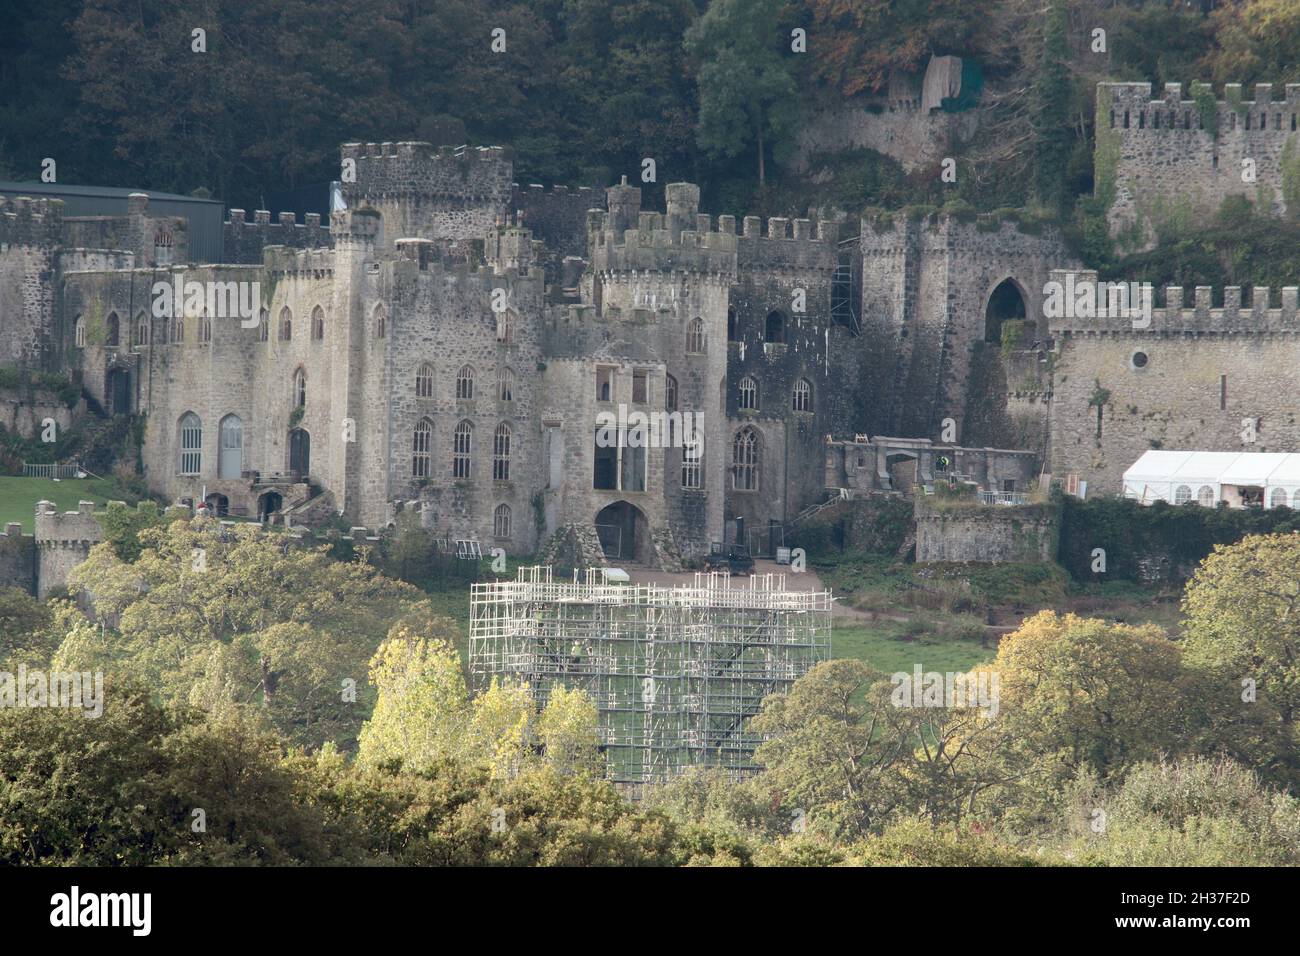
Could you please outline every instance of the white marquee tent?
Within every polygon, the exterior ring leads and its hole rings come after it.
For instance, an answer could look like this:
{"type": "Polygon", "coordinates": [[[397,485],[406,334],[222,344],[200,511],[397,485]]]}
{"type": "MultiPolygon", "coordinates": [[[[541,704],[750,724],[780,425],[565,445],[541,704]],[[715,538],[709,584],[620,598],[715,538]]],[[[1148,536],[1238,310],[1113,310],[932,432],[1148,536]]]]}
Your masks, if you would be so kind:
{"type": "Polygon", "coordinates": [[[1300,507],[1300,454],[1282,453],[1258,453],[1151,450],[1143,454],[1123,475],[1124,496],[1149,504],[1159,500],[1179,505],[1192,501],[1205,506],[1214,506],[1223,501],[1231,507],[1300,507]]]}

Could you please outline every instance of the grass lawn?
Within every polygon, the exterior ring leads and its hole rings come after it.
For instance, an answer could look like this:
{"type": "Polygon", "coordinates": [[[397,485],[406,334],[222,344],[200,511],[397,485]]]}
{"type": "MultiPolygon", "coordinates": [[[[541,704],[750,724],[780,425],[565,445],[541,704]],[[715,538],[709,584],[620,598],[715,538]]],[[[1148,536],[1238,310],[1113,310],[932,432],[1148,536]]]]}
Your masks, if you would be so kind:
{"type": "Polygon", "coordinates": [[[66,479],[60,480],[7,476],[0,476],[0,525],[16,521],[22,522],[24,533],[32,533],[34,529],[35,504],[41,500],[53,501],[60,511],[76,511],[79,500],[92,500],[102,507],[112,496],[112,481],[105,479],[66,479]]]}
{"type": "Polygon", "coordinates": [[[924,671],[964,672],[977,665],[991,661],[997,652],[993,645],[983,646],[979,640],[953,639],[926,635],[916,636],[909,634],[906,626],[887,622],[847,625],[836,622],[832,639],[832,656],[837,659],[860,659],[878,671],[889,674],[901,671],[911,672],[918,663],[924,671]]]}

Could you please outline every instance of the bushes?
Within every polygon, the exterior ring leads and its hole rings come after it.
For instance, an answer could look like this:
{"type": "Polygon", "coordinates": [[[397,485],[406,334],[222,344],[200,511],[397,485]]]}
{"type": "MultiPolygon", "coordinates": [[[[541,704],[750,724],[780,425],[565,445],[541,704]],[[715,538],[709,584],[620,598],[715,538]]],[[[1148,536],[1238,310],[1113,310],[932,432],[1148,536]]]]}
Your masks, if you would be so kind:
{"type": "Polygon", "coordinates": [[[1206,508],[1194,504],[1174,506],[1161,502],[1146,507],[1128,499],[1098,498],[1086,501],[1065,497],[1058,560],[1076,581],[1183,581],[1216,544],[1231,544],[1248,534],[1300,530],[1300,513],[1286,508],[1263,510],[1250,509],[1206,508]],[[1104,576],[1092,572],[1094,549],[1104,549],[1106,562],[1104,576]]]}

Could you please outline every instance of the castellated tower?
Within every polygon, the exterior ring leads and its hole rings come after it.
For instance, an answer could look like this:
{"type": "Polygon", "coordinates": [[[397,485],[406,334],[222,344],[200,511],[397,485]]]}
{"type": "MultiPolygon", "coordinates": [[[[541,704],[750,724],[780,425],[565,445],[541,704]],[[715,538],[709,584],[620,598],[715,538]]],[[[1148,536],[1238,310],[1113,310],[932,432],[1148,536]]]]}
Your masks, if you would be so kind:
{"type": "Polygon", "coordinates": [[[698,214],[699,187],[683,183],[667,185],[667,213],[642,212],[640,190],[624,183],[608,189],[608,209],[589,212],[590,267],[581,281],[584,305],[556,310],[549,335],[543,427],[548,430],[551,488],[562,482],[565,491],[549,499],[555,527],[597,532],[607,552],[628,560],[674,567],[678,553],[706,553],[709,540],[722,540],[727,444],[726,427],[727,313],[729,292],[737,271],[736,236],[712,229],[710,217],[698,214]],[[705,440],[700,467],[683,469],[682,426],[665,430],[653,448],[602,447],[597,430],[600,415],[633,413],[692,413],[705,440]]]}
{"type": "Polygon", "coordinates": [[[1283,99],[1274,99],[1272,84],[1257,84],[1251,101],[1244,98],[1241,84],[1226,84],[1222,100],[1216,100],[1205,90],[1185,99],[1181,83],[1166,84],[1162,96],[1153,99],[1150,83],[1100,83],[1097,92],[1095,168],[1096,195],[1106,203],[1112,234],[1126,252],[1152,247],[1158,226],[1177,218],[1194,223],[1214,214],[1226,196],[1241,195],[1252,201],[1260,211],[1281,216],[1286,210],[1286,183],[1300,181],[1300,132],[1297,127],[1300,110],[1300,84],[1287,84],[1283,99]]]}
{"type": "Polygon", "coordinates": [[[334,489],[335,505],[350,520],[381,527],[386,516],[382,462],[386,453],[386,401],[390,384],[386,332],[391,295],[376,259],[387,230],[383,217],[372,209],[348,209],[332,214],[331,233],[334,243],[330,314],[339,326],[329,338],[332,370],[327,421],[329,468],[337,478],[334,489]]]}
{"type": "Polygon", "coordinates": [[[424,142],[343,144],[343,198],[349,208],[376,208],[383,216],[388,240],[378,250],[385,256],[392,254],[392,241],[398,238],[423,238],[458,243],[481,239],[491,227],[505,220],[509,212],[513,168],[502,147],[436,149],[424,142]]]}
{"type": "Polygon", "coordinates": [[[0,366],[40,368],[57,361],[55,317],[55,283],[51,280],[57,268],[63,218],[62,201],[21,197],[9,199],[0,196],[0,327],[5,332],[0,338],[0,366]]]}
{"type": "Polygon", "coordinates": [[[963,217],[945,213],[908,210],[894,215],[870,214],[863,217],[861,234],[863,347],[874,367],[863,402],[870,411],[869,430],[874,434],[963,442],[967,413],[982,403],[1005,403],[1006,381],[998,382],[1002,326],[1006,321],[1024,321],[1025,348],[1047,335],[1042,313],[1043,291],[1051,269],[1073,261],[1056,230],[991,216],[963,217]],[[944,419],[951,419],[957,429],[956,436],[944,436],[944,419]]]}

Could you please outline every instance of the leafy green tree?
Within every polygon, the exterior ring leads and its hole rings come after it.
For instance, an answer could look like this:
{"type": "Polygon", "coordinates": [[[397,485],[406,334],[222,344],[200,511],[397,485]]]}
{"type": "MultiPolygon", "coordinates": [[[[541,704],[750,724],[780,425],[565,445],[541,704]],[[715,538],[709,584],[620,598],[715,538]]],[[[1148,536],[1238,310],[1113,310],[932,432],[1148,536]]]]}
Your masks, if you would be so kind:
{"type": "Polygon", "coordinates": [[[790,60],[781,51],[788,48],[789,34],[779,29],[783,0],[711,0],[707,12],[688,29],[684,43],[689,54],[698,60],[697,83],[699,102],[698,144],[710,155],[729,158],[738,154],[753,143],[756,149],[759,188],[766,184],[765,150],[791,132],[797,117],[797,88],[790,60]]]}

